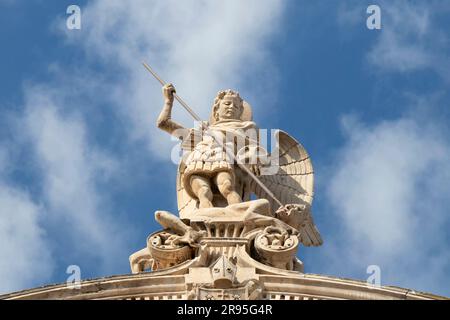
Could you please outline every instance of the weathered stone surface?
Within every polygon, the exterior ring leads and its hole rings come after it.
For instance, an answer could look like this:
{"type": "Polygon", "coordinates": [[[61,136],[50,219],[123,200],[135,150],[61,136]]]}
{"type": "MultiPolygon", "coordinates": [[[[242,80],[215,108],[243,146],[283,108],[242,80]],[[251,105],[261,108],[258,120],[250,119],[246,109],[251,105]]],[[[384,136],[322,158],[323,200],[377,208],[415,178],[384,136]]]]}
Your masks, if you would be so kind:
{"type": "Polygon", "coordinates": [[[307,246],[322,245],[322,239],[312,219],[311,210],[313,191],[313,168],[307,152],[297,141],[285,133],[279,131],[277,145],[270,156],[260,144],[256,125],[252,120],[252,108],[233,90],[220,91],[214,102],[209,123],[205,123],[198,129],[185,128],[171,119],[175,88],[170,84],[163,87],[165,104],[157,122],[159,128],[182,139],[185,153],[180,162],[177,179],[178,215],[163,211],[156,212],[155,217],[164,229],[150,235],[147,240],[147,247],[130,256],[130,265],[133,273],[148,271],[182,272],[186,274],[186,299],[261,299],[265,287],[259,279],[260,275],[267,274],[288,276],[301,274],[304,265],[295,257],[300,244],[307,246]],[[250,201],[250,193],[255,194],[258,199],[250,201]]]}
{"type": "MultiPolygon", "coordinates": [[[[223,294],[221,288],[215,291],[204,289],[192,292],[192,285],[193,281],[188,269],[184,269],[181,273],[171,270],[160,271],[131,275],[119,276],[83,281],[80,289],[70,289],[66,284],[54,285],[3,295],[0,299],[15,300],[37,299],[35,300],[56,299],[79,300],[109,299],[122,300],[176,300],[192,298],[199,299],[206,299],[205,292],[223,294]]],[[[292,273],[288,275],[281,275],[261,274],[256,276],[257,282],[244,285],[231,292],[239,292],[244,299],[246,291],[248,299],[281,300],[322,300],[335,299],[344,300],[353,299],[376,300],[380,299],[387,300],[439,300],[448,298],[395,287],[371,287],[366,282],[309,274],[292,273]]],[[[193,278],[202,276],[198,274],[193,278]]]]}

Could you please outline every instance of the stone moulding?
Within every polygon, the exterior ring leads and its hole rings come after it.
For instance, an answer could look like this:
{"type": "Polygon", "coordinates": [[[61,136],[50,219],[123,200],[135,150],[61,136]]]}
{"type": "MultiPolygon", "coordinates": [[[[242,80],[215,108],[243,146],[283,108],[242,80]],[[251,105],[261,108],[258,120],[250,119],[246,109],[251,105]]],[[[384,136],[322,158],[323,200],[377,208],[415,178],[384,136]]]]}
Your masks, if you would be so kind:
{"type": "MultiPolygon", "coordinates": [[[[189,293],[186,284],[189,279],[189,274],[182,274],[174,275],[171,269],[171,275],[166,275],[168,271],[160,271],[131,275],[118,276],[82,281],[80,289],[71,289],[65,284],[54,285],[17,292],[0,296],[0,299],[11,300],[25,300],[29,299],[40,300],[52,299],[79,300],[101,300],[105,299],[120,300],[187,300],[189,293]]],[[[259,299],[268,300],[327,300],[331,299],[348,300],[449,300],[445,297],[394,287],[371,287],[366,282],[312,274],[282,275],[261,275],[256,278],[264,286],[259,299]]]]}

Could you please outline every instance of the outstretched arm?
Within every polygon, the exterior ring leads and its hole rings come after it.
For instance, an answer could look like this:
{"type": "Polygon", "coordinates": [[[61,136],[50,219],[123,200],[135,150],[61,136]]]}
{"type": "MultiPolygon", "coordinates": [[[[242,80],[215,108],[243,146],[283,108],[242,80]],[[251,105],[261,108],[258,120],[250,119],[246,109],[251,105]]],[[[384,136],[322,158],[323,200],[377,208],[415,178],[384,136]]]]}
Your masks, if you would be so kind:
{"type": "Polygon", "coordinates": [[[172,84],[167,84],[162,87],[164,99],[164,105],[162,110],[158,118],[157,123],[157,127],[162,130],[167,132],[172,135],[177,136],[175,137],[181,138],[185,137],[190,131],[184,127],[180,124],[176,122],[171,119],[172,108],[173,106],[175,89],[172,84]]]}

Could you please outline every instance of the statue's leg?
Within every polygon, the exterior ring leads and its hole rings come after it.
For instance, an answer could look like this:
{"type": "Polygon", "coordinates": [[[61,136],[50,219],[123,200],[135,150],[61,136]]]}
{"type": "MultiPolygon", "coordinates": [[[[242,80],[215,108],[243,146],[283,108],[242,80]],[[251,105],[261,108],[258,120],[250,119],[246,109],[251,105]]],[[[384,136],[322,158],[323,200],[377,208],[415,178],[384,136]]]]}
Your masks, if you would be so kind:
{"type": "Polygon", "coordinates": [[[175,245],[183,243],[184,244],[188,244],[192,246],[197,246],[198,239],[206,235],[206,231],[196,231],[191,227],[183,222],[180,218],[166,211],[156,211],[155,216],[156,220],[162,225],[164,229],[169,229],[174,232],[179,236],[173,240],[173,244],[175,245]]]}
{"type": "Polygon", "coordinates": [[[218,188],[221,194],[226,198],[229,205],[239,203],[243,202],[240,196],[236,191],[235,189],[235,185],[233,177],[229,172],[220,172],[214,177],[214,181],[218,188]]]}
{"type": "Polygon", "coordinates": [[[213,197],[213,193],[212,195],[210,180],[207,178],[197,175],[192,175],[190,179],[190,182],[193,193],[194,192],[198,199],[200,203],[199,204],[199,208],[208,208],[213,207],[212,201],[213,197]]]}
{"type": "Polygon", "coordinates": [[[149,250],[147,249],[149,248],[145,248],[131,255],[129,258],[131,269],[133,274],[136,274],[141,272],[152,267],[153,260],[149,250]]]}
{"type": "Polygon", "coordinates": [[[191,228],[180,220],[180,218],[166,211],[156,211],[155,214],[155,220],[165,229],[170,229],[172,230],[179,235],[183,235],[191,228]]]}

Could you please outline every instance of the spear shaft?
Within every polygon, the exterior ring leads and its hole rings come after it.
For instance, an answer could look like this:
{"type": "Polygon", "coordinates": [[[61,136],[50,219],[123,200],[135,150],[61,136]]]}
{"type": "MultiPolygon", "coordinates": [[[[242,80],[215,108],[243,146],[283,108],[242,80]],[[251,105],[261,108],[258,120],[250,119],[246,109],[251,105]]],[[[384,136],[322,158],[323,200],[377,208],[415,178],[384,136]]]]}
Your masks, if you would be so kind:
{"type": "MultiPolygon", "coordinates": [[[[268,189],[260,179],[248,168],[243,164],[239,163],[236,159],[234,153],[230,152],[216,136],[212,134],[213,139],[222,147],[230,158],[237,163],[239,167],[243,170],[263,189],[279,206],[283,206],[282,202],[274,195],[272,191],[268,189]]],[[[201,122],[201,118],[190,108],[184,100],[175,93],[173,93],[174,97],[185,109],[195,120],[201,122]]],[[[163,86],[167,83],[161,79],[158,75],[147,63],[143,62],[143,66],[148,70],[161,85],[163,86]]]]}
{"type": "MultiPolygon", "coordinates": [[[[174,91],[174,97],[188,112],[195,120],[200,122],[202,120],[201,119],[184,101],[181,97],[179,97],[174,91]]],[[[143,66],[159,81],[162,86],[163,86],[166,84],[157,74],[147,63],[143,62],[143,66]]]]}

